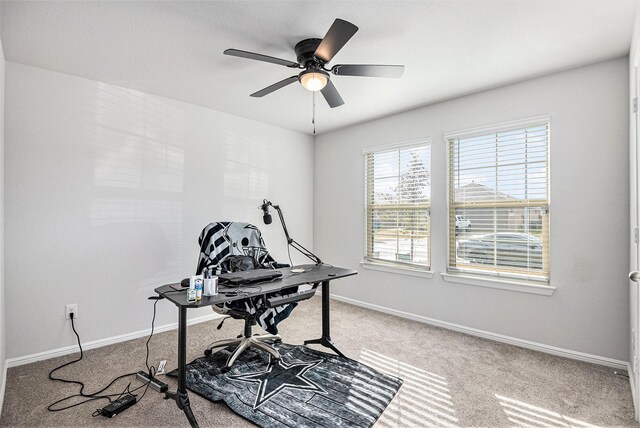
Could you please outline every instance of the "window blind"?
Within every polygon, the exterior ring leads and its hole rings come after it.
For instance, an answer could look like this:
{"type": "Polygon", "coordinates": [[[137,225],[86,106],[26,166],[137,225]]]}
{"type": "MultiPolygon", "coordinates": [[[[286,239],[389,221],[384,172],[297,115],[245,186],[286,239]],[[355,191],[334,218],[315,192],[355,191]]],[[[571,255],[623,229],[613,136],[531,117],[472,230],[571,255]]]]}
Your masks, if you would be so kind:
{"type": "Polygon", "coordinates": [[[407,147],[389,148],[365,152],[366,238],[365,260],[421,269],[430,269],[430,145],[426,140],[407,147]]]}
{"type": "Polygon", "coordinates": [[[449,272],[462,272],[545,282],[549,281],[549,122],[544,122],[491,132],[487,131],[472,135],[451,136],[447,137],[449,162],[449,272]]]}

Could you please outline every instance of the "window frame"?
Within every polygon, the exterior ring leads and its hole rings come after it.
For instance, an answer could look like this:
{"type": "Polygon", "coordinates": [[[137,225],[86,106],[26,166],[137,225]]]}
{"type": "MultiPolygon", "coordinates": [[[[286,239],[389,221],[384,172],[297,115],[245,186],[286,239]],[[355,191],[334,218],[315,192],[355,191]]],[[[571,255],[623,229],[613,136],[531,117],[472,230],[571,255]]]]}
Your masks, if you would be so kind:
{"type": "MultiPolygon", "coordinates": [[[[364,170],[364,196],[363,213],[362,217],[364,221],[363,228],[363,259],[360,264],[364,268],[380,271],[400,273],[414,276],[431,278],[432,274],[431,245],[431,189],[429,192],[429,201],[426,208],[428,213],[427,252],[428,265],[422,265],[397,261],[370,258],[368,253],[369,243],[369,202],[371,187],[368,178],[367,155],[379,152],[415,148],[423,146],[427,146],[429,151],[429,162],[426,166],[431,178],[432,154],[432,141],[430,137],[425,137],[412,140],[364,148],[362,151],[362,158],[364,170]]],[[[420,207],[419,209],[425,209],[425,207],[420,207]]]]}
{"type": "MultiPolygon", "coordinates": [[[[551,159],[550,155],[551,135],[551,117],[547,115],[477,127],[459,131],[448,132],[443,134],[447,155],[447,238],[446,271],[440,274],[446,281],[474,285],[505,289],[515,291],[531,292],[537,294],[551,295],[555,289],[551,282],[551,185],[551,159]],[[546,163],[547,162],[546,180],[547,236],[547,263],[546,278],[534,278],[525,274],[493,272],[470,268],[466,269],[457,269],[451,265],[452,243],[456,246],[455,229],[455,212],[452,216],[451,205],[456,203],[452,198],[455,191],[452,177],[455,171],[452,171],[453,163],[450,158],[450,144],[451,140],[483,136],[490,134],[517,130],[529,127],[547,125],[546,163]],[[450,233],[454,233],[453,240],[450,233]]],[[[505,204],[494,204],[494,208],[505,204]]],[[[508,205],[518,205],[516,202],[508,205]]],[[[495,230],[492,234],[499,233],[495,230]]]]}

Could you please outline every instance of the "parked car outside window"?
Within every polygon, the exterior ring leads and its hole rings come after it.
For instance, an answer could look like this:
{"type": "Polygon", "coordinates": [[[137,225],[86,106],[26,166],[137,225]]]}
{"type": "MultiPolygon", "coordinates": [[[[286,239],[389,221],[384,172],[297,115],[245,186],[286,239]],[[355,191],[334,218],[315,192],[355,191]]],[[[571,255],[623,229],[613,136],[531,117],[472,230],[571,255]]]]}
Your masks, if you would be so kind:
{"type": "Polygon", "coordinates": [[[457,245],[457,254],[459,258],[464,259],[473,264],[488,264],[498,266],[505,266],[535,269],[542,269],[542,243],[540,239],[530,234],[525,233],[507,232],[499,232],[483,235],[474,235],[465,240],[459,241],[457,245]]]}
{"type": "Polygon", "coordinates": [[[471,220],[467,219],[461,215],[455,215],[455,228],[457,232],[460,231],[468,231],[471,227],[471,220]]]}

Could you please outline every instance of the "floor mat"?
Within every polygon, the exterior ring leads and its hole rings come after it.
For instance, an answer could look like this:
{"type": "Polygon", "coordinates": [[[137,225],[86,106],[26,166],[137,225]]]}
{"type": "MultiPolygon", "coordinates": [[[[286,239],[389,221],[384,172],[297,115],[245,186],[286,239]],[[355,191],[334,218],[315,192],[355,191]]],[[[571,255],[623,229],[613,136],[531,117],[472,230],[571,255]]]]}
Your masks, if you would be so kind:
{"type": "MultiPolygon", "coordinates": [[[[280,343],[273,346],[281,353],[281,360],[272,363],[268,354],[254,349],[246,350],[225,374],[221,369],[234,348],[226,348],[209,356],[196,359],[187,365],[187,388],[192,391],[212,401],[224,401],[234,412],[262,427],[335,427],[339,426],[358,427],[370,427],[377,420],[401,386],[403,381],[396,377],[382,373],[356,361],[317,351],[304,346],[280,343]]],[[[177,370],[168,374],[175,377],[177,370]]]]}

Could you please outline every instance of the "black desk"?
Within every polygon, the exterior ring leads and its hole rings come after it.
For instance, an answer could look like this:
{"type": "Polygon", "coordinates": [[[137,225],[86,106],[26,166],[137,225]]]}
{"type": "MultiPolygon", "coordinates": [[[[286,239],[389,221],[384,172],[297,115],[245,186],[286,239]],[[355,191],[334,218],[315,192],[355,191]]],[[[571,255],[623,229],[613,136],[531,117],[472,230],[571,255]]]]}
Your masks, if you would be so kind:
{"type": "Polygon", "coordinates": [[[191,410],[186,385],[187,309],[204,307],[271,293],[287,288],[305,284],[322,284],[322,334],[320,338],[306,341],[303,344],[320,344],[331,349],[340,356],[344,356],[333,344],[330,334],[330,303],[329,282],[334,279],[341,278],[357,274],[358,271],[322,265],[303,265],[296,268],[309,269],[301,273],[292,273],[290,270],[297,267],[279,269],[283,274],[282,278],[276,281],[254,285],[245,289],[241,295],[231,296],[224,296],[225,292],[234,290],[237,288],[220,286],[218,295],[209,297],[203,296],[202,300],[195,302],[187,302],[187,291],[176,291],[173,287],[179,287],[179,284],[169,284],[156,288],[155,292],[163,296],[177,306],[179,310],[178,323],[178,387],[176,393],[166,392],[165,398],[175,400],[179,408],[183,410],[192,427],[198,427],[197,422],[191,410]]]}

